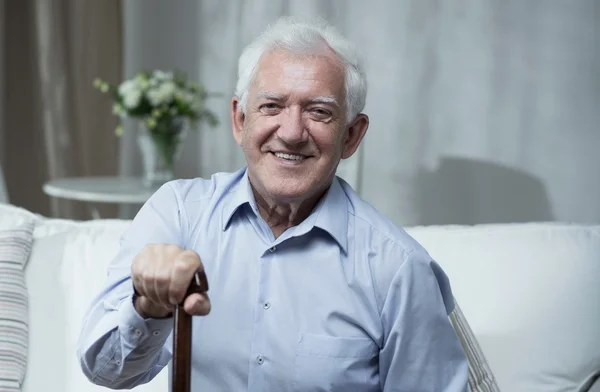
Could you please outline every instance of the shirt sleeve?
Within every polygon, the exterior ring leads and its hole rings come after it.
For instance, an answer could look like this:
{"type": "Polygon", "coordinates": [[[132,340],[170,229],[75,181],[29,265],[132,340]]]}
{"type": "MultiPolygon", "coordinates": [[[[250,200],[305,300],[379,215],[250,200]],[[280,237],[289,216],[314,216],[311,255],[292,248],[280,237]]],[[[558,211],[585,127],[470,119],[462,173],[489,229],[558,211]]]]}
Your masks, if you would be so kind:
{"type": "Polygon", "coordinates": [[[145,383],[153,379],[171,359],[171,350],[164,345],[172,330],[173,318],[159,319],[143,319],[134,308],[132,300],[133,288],[130,274],[132,259],[148,244],[174,244],[185,248],[185,237],[186,217],[180,207],[181,201],[170,182],[160,188],[142,207],[121,239],[121,247],[109,266],[104,288],[93,300],[84,318],[78,341],[77,352],[82,370],[89,380],[96,384],[116,389],[129,388],[145,383]]]}
{"type": "Polygon", "coordinates": [[[384,344],[380,352],[380,374],[383,392],[463,392],[467,390],[468,376],[468,363],[458,337],[454,330],[448,317],[453,308],[454,303],[448,279],[442,269],[424,251],[416,250],[408,254],[391,281],[382,308],[381,314],[384,333],[384,344]]]}

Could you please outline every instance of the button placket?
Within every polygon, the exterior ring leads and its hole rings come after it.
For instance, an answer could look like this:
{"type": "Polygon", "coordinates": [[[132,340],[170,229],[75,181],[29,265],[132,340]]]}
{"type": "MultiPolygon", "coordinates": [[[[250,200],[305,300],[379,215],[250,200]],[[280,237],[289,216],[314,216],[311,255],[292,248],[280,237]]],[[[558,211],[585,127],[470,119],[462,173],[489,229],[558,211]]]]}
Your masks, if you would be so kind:
{"type": "Polygon", "coordinates": [[[271,264],[277,261],[277,245],[272,245],[264,250],[261,257],[257,294],[254,304],[256,311],[253,328],[250,360],[253,364],[248,375],[248,381],[249,389],[254,390],[265,390],[264,379],[264,372],[268,372],[269,366],[267,360],[272,354],[268,342],[269,338],[265,332],[265,328],[271,323],[266,323],[266,319],[271,316],[270,310],[272,305],[269,300],[272,294],[270,284],[271,264]]]}

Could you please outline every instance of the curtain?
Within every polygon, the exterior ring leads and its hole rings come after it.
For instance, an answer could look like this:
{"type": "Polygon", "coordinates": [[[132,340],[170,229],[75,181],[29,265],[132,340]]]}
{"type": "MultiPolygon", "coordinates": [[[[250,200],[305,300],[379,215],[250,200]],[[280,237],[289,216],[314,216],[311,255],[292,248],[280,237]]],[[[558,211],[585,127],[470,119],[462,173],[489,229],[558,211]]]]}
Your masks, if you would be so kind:
{"type": "MultiPolygon", "coordinates": [[[[0,102],[0,158],[11,203],[19,205],[41,214],[73,218],[90,218],[84,204],[51,199],[42,192],[42,184],[51,179],[70,176],[116,175],[118,165],[118,142],[114,134],[116,119],[110,115],[111,103],[91,86],[95,77],[117,80],[122,78],[122,9],[119,0],[107,0],[99,2],[71,0],[22,0],[2,2],[3,16],[0,26],[0,47],[4,55],[0,58],[0,74],[3,96],[0,102]]],[[[116,207],[102,206],[103,215],[116,215],[116,207]]]]}
{"type": "MultiPolygon", "coordinates": [[[[222,124],[215,129],[203,126],[187,142],[176,171],[180,177],[209,176],[214,172],[235,170],[244,164],[243,155],[232,139],[229,117],[229,98],[235,86],[237,58],[244,46],[280,15],[320,16],[338,27],[363,52],[369,84],[366,111],[372,124],[358,153],[340,166],[339,174],[350,182],[364,198],[398,224],[468,224],[502,222],[545,221],[600,222],[600,155],[597,151],[600,146],[600,95],[599,8],[596,0],[458,0],[450,2],[435,0],[287,0],[188,1],[132,0],[125,3],[124,16],[125,47],[124,72],[130,77],[141,68],[179,69],[203,83],[209,90],[223,93],[226,98],[210,100],[209,105],[219,116],[222,124]]],[[[133,132],[127,132],[121,144],[121,174],[140,173],[133,132]]]]}
{"type": "MultiPolygon", "coordinates": [[[[5,86],[4,79],[4,43],[2,39],[0,39],[0,124],[2,124],[4,117],[5,86]]],[[[0,148],[0,203],[8,203],[8,193],[6,189],[2,167],[3,155],[3,148],[0,148]]],[[[5,17],[4,2],[0,0],[0,31],[3,31],[2,28],[5,22],[5,17]]],[[[4,129],[0,125],[0,140],[3,140],[4,129]]]]}

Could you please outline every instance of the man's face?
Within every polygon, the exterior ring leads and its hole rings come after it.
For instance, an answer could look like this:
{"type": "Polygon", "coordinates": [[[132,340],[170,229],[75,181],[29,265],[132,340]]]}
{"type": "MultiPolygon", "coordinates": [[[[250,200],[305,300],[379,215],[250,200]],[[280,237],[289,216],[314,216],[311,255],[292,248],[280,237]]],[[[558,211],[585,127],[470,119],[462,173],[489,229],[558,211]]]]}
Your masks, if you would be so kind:
{"type": "Polygon", "coordinates": [[[346,124],[346,106],[343,65],[333,55],[307,56],[279,51],[273,51],[264,55],[259,62],[257,71],[248,93],[246,114],[242,113],[236,98],[232,100],[232,119],[234,127],[234,137],[244,150],[248,166],[248,173],[252,184],[262,196],[284,202],[303,201],[325,190],[334,176],[340,159],[350,157],[356,150],[368,126],[368,119],[362,114],[351,124],[346,124]]]}

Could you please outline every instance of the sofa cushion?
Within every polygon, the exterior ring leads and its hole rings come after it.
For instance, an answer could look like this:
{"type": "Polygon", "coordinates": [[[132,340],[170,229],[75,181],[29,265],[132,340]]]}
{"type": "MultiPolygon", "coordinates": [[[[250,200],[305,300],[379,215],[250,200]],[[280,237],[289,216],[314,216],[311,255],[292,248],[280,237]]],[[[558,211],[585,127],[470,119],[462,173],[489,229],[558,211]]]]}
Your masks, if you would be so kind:
{"type": "Polygon", "coordinates": [[[10,228],[20,224],[25,221],[36,221],[43,219],[41,215],[33,213],[23,208],[13,205],[5,203],[0,203],[0,226],[4,228],[10,228]]]}
{"type": "MultiPolygon", "coordinates": [[[[26,274],[27,284],[30,289],[31,322],[30,339],[32,349],[29,358],[29,374],[24,385],[24,392],[35,392],[43,390],[67,392],[109,391],[107,389],[93,384],[82,373],[76,353],[77,341],[84,315],[94,295],[100,292],[106,276],[106,268],[118,249],[120,236],[130,222],[125,221],[109,220],[81,222],[49,219],[42,222],[37,226],[34,234],[35,240],[26,274]]],[[[162,371],[151,383],[132,389],[138,392],[163,392],[168,390],[167,371],[162,371]]]]}
{"type": "Polygon", "coordinates": [[[485,225],[470,227],[415,227],[407,231],[423,244],[444,269],[450,278],[454,293],[490,364],[502,391],[517,392],[582,391],[600,370],[600,335],[597,330],[600,323],[600,226],[581,226],[555,223],[551,224],[485,225]]]}
{"type": "Polygon", "coordinates": [[[14,210],[3,208],[0,212],[0,349],[0,391],[20,391],[27,369],[28,333],[28,300],[24,274],[25,266],[29,256],[33,239],[33,232],[35,221],[30,214],[22,214],[14,210]]]}

